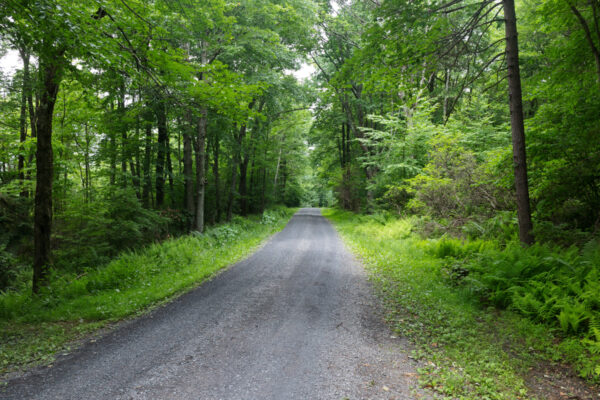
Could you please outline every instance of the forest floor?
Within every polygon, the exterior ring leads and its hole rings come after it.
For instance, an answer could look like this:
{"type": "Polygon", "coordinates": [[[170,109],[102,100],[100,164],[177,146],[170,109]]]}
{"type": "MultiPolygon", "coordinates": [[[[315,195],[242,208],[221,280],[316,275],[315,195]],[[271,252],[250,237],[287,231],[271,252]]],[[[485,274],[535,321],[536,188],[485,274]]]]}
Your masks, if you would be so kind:
{"type": "Polygon", "coordinates": [[[144,316],[124,324],[107,335],[84,344],[82,348],[69,355],[61,357],[50,367],[36,369],[21,377],[10,381],[0,392],[1,398],[70,399],[93,393],[96,399],[140,398],[215,399],[404,399],[422,398],[425,394],[417,388],[417,363],[409,357],[410,347],[406,341],[393,334],[385,323],[383,310],[373,293],[363,268],[346,249],[333,227],[316,209],[301,209],[291,220],[286,227],[253,255],[171,303],[144,316]]]}
{"type": "Polygon", "coordinates": [[[405,337],[414,347],[411,358],[420,362],[422,366],[417,370],[420,386],[426,388],[438,398],[457,399],[503,399],[590,400],[600,398],[600,388],[579,378],[572,367],[561,362],[563,354],[555,348],[558,340],[547,326],[534,323],[514,313],[482,306],[471,293],[451,284],[443,275],[442,260],[436,258],[428,248],[428,240],[413,232],[415,222],[409,218],[383,221],[374,217],[327,209],[323,214],[332,221],[346,243],[364,264],[379,295],[387,310],[387,320],[399,337],[405,337]]]}

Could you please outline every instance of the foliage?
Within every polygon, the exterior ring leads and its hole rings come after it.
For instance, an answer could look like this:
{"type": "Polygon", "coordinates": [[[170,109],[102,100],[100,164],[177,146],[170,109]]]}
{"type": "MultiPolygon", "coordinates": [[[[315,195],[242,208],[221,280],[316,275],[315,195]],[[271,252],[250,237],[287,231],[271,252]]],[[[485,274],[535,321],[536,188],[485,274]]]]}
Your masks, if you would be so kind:
{"type": "Polygon", "coordinates": [[[522,4],[524,20],[523,27],[526,76],[532,116],[527,125],[530,132],[531,178],[532,195],[537,199],[535,212],[538,218],[560,226],[585,230],[596,229],[598,217],[600,186],[597,161],[600,147],[598,139],[598,110],[600,106],[599,86],[600,78],[583,26],[573,10],[578,10],[591,26],[598,25],[598,15],[591,10],[591,3],[573,2],[572,9],[567,2],[553,1],[533,1],[522,4]],[[539,53],[542,48],[544,57],[539,53]]]}
{"type": "Polygon", "coordinates": [[[26,257],[21,253],[32,246],[26,241],[27,236],[31,235],[31,224],[29,212],[29,201],[5,195],[0,192],[0,292],[15,286],[23,270],[22,259],[26,257]]]}
{"type": "Polygon", "coordinates": [[[377,174],[371,181],[369,187],[377,194],[381,194],[383,207],[388,205],[387,201],[398,198],[399,202],[389,204],[401,209],[405,204],[402,194],[395,193],[403,183],[419,174],[427,162],[427,156],[430,138],[437,133],[437,128],[431,121],[431,115],[435,108],[419,94],[413,98],[408,99],[400,106],[398,111],[392,112],[385,116],[374,114],[367,116],[376,128],[366,127],[362,129],[365,137],[356,139],[371,149],[369,154],[359,158],[365,168],[375,168],[379,170],[377,174]]]}
{"type": "MultiPolygon", "coordinates": [[[[1,236],[4,281],[15,280],[13,287],[22,284],[17,264],[27,265],[43,258],[43,265],[36,266],[41,282],[50,267],[60,271],[78,272],[105,264],[122,250],[139,248],[161,239],[203,229],[205,225],[233,219],[235,214],[262,213],[266,208],[278,204],[300,205],[306,197],[307,173],[305,136],[311,125],[309,89],[290,74],[313,45],[313,22],[317,5],[311,0],[294,0],[283,3],[277,0],[207,1],[192,0],[179,4],[162,0],[154,2],[105,0],[95,3],[46,0],[35,2],[17,1],[0,4],[0,43],[12,58],[20,58],[21,64],[15,71],[0,77],[0,219],[4,229],[6,209],[18,206],[19,217],[1,236]],[[51,232],[44,245],[32,246],[34,219],[39,232],[51,232]],[[43,223],[33,218],[35,207],[48,213],[43,223]],[[52,176],[35,185],[36,175],[53,170],[52,176]],[[34,197],[39,188],[45,195],[34,197]]],[[[10,283],[1,282],[0,291],[10,283]]]]}
{"type": "Polygon", "coordinates": [[[430,140],[431,151],[429,161],[421,173],[407,181],[407,189],[414,197],[407,205],[415,211],[428,214],[438,218],[449,218],[458,220],[462,218],[468,218],[474,215],[482,217],[491,217],[494,212],[510,209],[510,196],[503,188],[493,184],[493,176],[486,171],[485,166],[478,162],[475,153],[461,145],[460,135],[444,132],[430,140]]]}
{"type": "Polygon", "coordinates": [[[162,216],[156,211],[144,209],[131,190],[118,189],[93,203],[86,203],[84,199],[75,194],[71,196],[68,206],[55,217],[59,228],[55,236],[55,268],[81,273],[86,269],[100,266],[110,261],[112,257],[125,250],[138,248],[164,238],[167,232],[168,219],[162,216]]]}
{"type": "MultiPolygon", "coordinates": [[[[320,27],[325,38],[315,49],[313,57],[318,67],[316,78],[319,88],[312,142],[318,155],[313,161],[322,181],[337,189],[338,204],[345,208],[371,212],[379,208],[430,215],[452,231],[486,231],[485,224],[497,214],[516,211],[515,189],[509,131],[510,117],[506,103],[503,47],[502,4],[497,2],[407,2],[403,0],[388,0],[372,6],[356,1],[341,3],[335,15],[322,15],[320,27]],[[361,168],[367,179],[356,179],[356,173],[340,174],[337,166],[352,171],[361,168]],[[350,198],[349,193],[357,193],[358,201],[350,198]]],[[[597,52],[598,21],[597,4],[554,0],[517,2],[520,41],[529,183],[535,234],[543,242],[552,241],[567,245],[588,241],[599,225],[598,134],[599,83],[597,52]]]]}
{"type": "MultiPolygon", "coordinates": [[[[578,338],[581,349],[579,354],[567,354],[567,361],[574,363],[583,377],[598,379],[597,367],[600,363],[600,359],[595,355],[598,345],[597,322],[600,317],[599,310],[600,300],[598,293],[600,254],[598,243],[594,241],[589,243],[581,250],[575,247],[563,249],[554,246],[537,244],[525,249],[514,241],[505,248],[499,248],[492,242],[477,242],[442,239],[434,243],[428,250],[438,257],[444,259],[444,267],[453,281],[478,296],[484,302],[498,307],[511,309],[535,322],[545,324],[557,330],[566,337],[578,338]]],[[[567,343],[575,339],[566,339],[567,343]]]]}

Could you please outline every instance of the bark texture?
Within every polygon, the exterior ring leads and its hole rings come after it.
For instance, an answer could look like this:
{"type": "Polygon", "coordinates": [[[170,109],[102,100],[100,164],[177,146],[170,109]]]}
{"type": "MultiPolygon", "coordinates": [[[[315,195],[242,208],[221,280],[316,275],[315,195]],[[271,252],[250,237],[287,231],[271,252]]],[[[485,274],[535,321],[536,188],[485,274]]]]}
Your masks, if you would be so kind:
{"type": "Polygon", "coordinates": [[[183,163],[184,185],[184,202],[186,212],[189,219],[188,230],[191,230],[192,218],[194,215],[194,189],[193,170],[192,147],[192,139],[189,131],[192,126],[186,126],[186,130],[183,137],[183,163]]]}
{"type": "Polygon", "coordinates": [[[530,205],[527,171],[525,135],[519,62],[518,40],[514,0],[503,0],[506,38],[506,56],[508,72],[509,106],[510,105],[512,139],[513,149],[513,160],[519,229],[519,237],[521,242],[527,246],[534,242],[530,205]]]}
{"type": "Polygon", "coordinates": [[[36,157],[37,170],[34,215],[34,249],[33,282],[32,291],[37,294],[40,288],[46,284],[51,255],[52,206],[53,170],[52,125],[53,113],[63,71],[63,67],[60,61],[61,56],[54,58],[45,59],[41,56],[39,69],[40,73],[41,89],[39,106],[37,112],[36,128],[37,134],[36,157]]]}
{"type": "Polygon", "coordinates": [[[143,176],[142,203],[145,208],[149,208],[151,203],[151,188],[152,182],[150,169],[152,153],[152,127],[151,122],[145,120],[145,145],[143,165],[143,176]]]}
{"type": "Polygon", "coordinates": [[[215,184],[215,208],[216,206],[215,215],[215,222],[220,222],[221,217],[220,192],[220,187],[219,164],[219,157],[220,149],[219,138],[215,137],[214,141],[213,150],[213,172],[215,184]]]}
{"type": "MultiPolygon", "coordinates": [[[[24,170],[25,164],[24,144],[27,139],[27,96],[29,89],[29,68],[30,56],[28,52],[24,47],[19,50],[23,63],[23,80],[21,97],[20,120],[20,140],[21,150],[18,159],[18,174],[21,185],[24,185],[25,179],[25,174],[24,170]]],[[[28,197],[28,191],[23,186],[20,195],[22,197],[28,197]]]]}
{"type": "Polygon", "coordinates": [[[164,173],[166,157],[167,153],[168,139],[165,104],[161,101],[158,105],[156,111],[158,130],[157,155],[156,162],[156,178],[155,182],[156,196],[156,205],[158,208],[162,207],[164,200],[164,193],[165,175],[164,173]]]}
{"type": "Polygon", "coordinates": [[[201,115],[198,121],[197,137],[196,144],[196,176],[197,180],[196,213],[194,231],[203,232],[204,228],[204,212],[205,196],[206,174],[205,164],[206,152],[206,138],[207,116],[207,111],[204,107],[200,112],[201,115]]]}

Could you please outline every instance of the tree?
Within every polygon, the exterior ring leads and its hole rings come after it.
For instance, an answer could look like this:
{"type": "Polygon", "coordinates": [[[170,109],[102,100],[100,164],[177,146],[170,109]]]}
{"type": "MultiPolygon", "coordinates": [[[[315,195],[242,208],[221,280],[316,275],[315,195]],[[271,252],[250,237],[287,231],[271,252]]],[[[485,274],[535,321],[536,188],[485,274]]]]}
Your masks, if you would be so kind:
{"type": "MultiPolygon", "coordinates": [[[[103,1],[97,4],[68,4],[62,0],[25,1],[0,4],[1,40],[10,48],[22,50],[23,68],[12,78],[1,82],[9,97],[0,98],[3,137],[1,142],[0,189],[5,193],[26,195],[28,170],[37,170],[37,195],[35,201],[35,257],[35,292],[47,283],[49,266],[81,273],[82,269],[103,263],[117,251],[133,245],[129,240],[114,241],[124,232],[134,232],[139,244],[191,230],[202,231],[225,211],[228,216],[261,212],[272,203],[297,205],[304,201],[308,173],[306,167],[306,132],[311,122],[307,110],[313,100],[306,85],[300,85],[288,72],[298,67],[316,41],[314,26],[316,6],[312,0],[245,0],[234,4],[223,0],[173,2],[103,1]],[[30,156],[28,146],[37,134],[37,157],[30,156]],[[116,224],[113,230],[103,223],[109,220],[116,224]],[[138,210],[137,216],[127,212],[126,208],[138,210]],[[207,177],[212,166],[214,179],[207,177]],[[158,221],[169,220],[168,228],[158,221]]],[[[346,124],[344,147],[346,164],[355,159],[350,124],[346,124]]],[[[363,111],[363,95],[355,96],[338,84],[349,96],[350,112],[363,111]]]]}
{"type": "Polygon", "coordinates": [[[516,21],[513,1],[494,2],[487,0],[472,3],[460,0],[427,4],[407,2],[403,0],[392,0],[383,3],[376,13],[379,20],[368,33],[370,45],[364,54],[371,56],[375,50],[381,53],[378,57],[382,65],[375,76],[377,80],[384,76],[389,80],[400,79],[418,89],[426,88],[433,93],[439,69],[444,73],[443,117],[446,121],[459,98],[470,92],[474,83],[483,76],[496,72],[500,75],[499,63],[493,70],[494,62],[501,58],[506,59],[508,69],[509,101],[513,142],[515,183],[520,237],[522,243],[529,244],[533,242],[531,213],[528,187],[524,124],[519,66],[516,21]],[[449,76],[451,67],[457,69],[456,75],[460,77],[454,102],[448,107],[449,76]],[[493,39],[494,25],[502,21],[505,25],[505,36],[498,39],[493,39]],[[391,34],[400,45],[386,46],[391,34]],[[505,13],[504,21],[497,18],[502,4],[505,13]],[[505,43],[504,51],[493,54],[500,43],[505,43]],[[468,60],[465,66],[460,59],[468,60]]]}
{"type": "Polygon", "coordinates": [[[534,242],[533,233],[533,226],[531,216],[526,157],[525,134],[522,99],[517,30],[514,0],[503,0],[505,20],[506,44],[506,54],[508,73],[509,101],[511,116],[511,125],[513,149],[513,157],[518,219],[519,223],[519,237],[522,243],[530,245],[534,242]]]}
{"type": "Polygon", "coordinates": [[[36,54],[39,63],[36,87],[39,94],[39,102],[35,111],[36,119],[35,129],[37,138],[36,159],[36,189],[35,196],[34,229],[33,290],[35,294],[46,283],[51,254],[50,241],[52,226],[52,210],[53,162],[52,133],[53,113],[60,84],[68,63],[69,55],[67,51],[70,44],[75,42],[73,32],[68,31],[81,8],[67,13],[61,8],[57,9],[47,2],[33,4],[7,4],[0,10],[0,20],[4,29],[22,37],[28,37],[32,50],[36,54]]]}

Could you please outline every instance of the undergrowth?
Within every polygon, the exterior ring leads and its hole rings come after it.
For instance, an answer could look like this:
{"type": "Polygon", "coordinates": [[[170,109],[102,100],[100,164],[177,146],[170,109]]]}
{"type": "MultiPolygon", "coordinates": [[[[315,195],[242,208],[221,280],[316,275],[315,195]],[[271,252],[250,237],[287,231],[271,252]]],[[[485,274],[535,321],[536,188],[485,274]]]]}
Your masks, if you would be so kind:
{"type": "Polygon", "coordinates": [[[75,339],[111,322],[143,312],[151,307],[192,288],[214,275],[217,271],[245,257],[270,235],[283,228],[295,210],[283,208],[267,210],[263,215],[248,218],[234,217],[233,222],[209,228],[204,234],[194,234],[151,245],[141,250],[123,253],[102,268],[88,268],[81,274],[55,274],[49,281],[53,283],[38,296],[32,297],[29,284],[0,294],[0,373],[8,373],[26,365],[50,363],[60,351],[69,351],[70,343],[75,339]]]}
{"type": "Polygon", "coordinates": [[[525,249],[517,244],[502,247],[494,240],[463,240],[448,238],[424,239],[414,232],[418,222],[417,218],[396,219],[378,215],[366,216],[328,209],[324,214],[331,220],[353,251],[360,255],[388,308],[389,321],[398,333],[411,339],[416,344],[413,358],[421,360],[420,382],[443,398],[478,399],[532,399],[524,380],[530,368],[541,360],[567,361],[572,364],[581,376],[597,381],[600,349],[598,333],[599,309],[598,273],[600,256],[597,246],[590,245],[582,252],[574,248],[566,250],[538,245],[525,249]]]}

